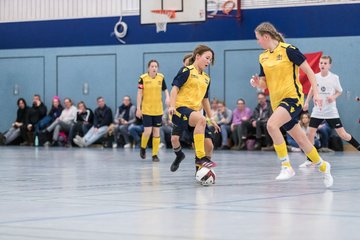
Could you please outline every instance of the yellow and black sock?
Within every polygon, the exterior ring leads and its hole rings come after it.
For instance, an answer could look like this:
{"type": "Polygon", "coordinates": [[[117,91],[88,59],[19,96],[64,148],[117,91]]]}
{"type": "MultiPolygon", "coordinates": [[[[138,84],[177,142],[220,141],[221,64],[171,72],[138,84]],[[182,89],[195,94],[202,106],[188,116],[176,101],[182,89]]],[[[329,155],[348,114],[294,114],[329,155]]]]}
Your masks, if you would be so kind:
{"type": "Polygon", "coordinates": [[[282,166],[284,166],[291,167],[291,166],[288,155],[286,143],[284,142],[278,145],[274,144],[274,148],[280,161],[281,161],[282,166]]]}
{"type": "Polygon", "coordinates": [[[144,135],[144,133],[141,138],[141,148],[146,149],[148,143],[149,137],[144,135]]]}
{"type": "Polygon", "coordinates": [[[323,172],[327,171],[326,170],[326,164],[323,160],[318,153],[318,152],[314,146],[311,151],[308,153],[306,153],[306,155],[312,162],[318,166],[320,171],[323,172]]]}
{"type": "Polygon", "coordinates": [[[160,141],[160,137],[153,137],[152,140],[152,156],[154,156],[158,154],[159,147],[160,141]]]}
{"type": "Polygon", "coordinates": [[[204,145],[205,138],[204,134],[194,134],[194,141],[196,157],[200,159],[204,157],[205,157],[205,152],[204,145]]]}

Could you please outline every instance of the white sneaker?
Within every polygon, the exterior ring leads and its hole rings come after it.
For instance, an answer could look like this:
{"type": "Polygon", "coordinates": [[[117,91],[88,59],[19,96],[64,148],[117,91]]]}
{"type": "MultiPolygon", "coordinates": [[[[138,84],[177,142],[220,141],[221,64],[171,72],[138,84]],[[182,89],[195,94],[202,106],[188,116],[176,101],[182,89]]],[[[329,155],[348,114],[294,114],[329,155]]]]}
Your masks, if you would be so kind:
{"type": "Polygon", "coordinates": [[[280,174],[276,177],[276,180],[287,180],[294,176],[295,174],[295,172],[292,167],[283,166],[282,165],[281,170],[280,174]]]}
{"type": "Polygon", "coordinates": [[[131,144],[129,143],[127,144],[125,144],[124,147],[126,149],[131,148],[131,144]]]}
{"type": "Polygon", "coordinates": [[[300,148],[292,147],[291,148],[291,152],[301,152],[301,149],[300,148]]]}
{"type": "Polygon", "coordinates": [[[333,184],[333,178],[330,171],[331,170],[331,166],[329,162],[324,161],[326,165],[326,170],[327,171],[323,172],[324,176],[323,181],[326,188],[328,188],[332,186],[333,184]]]}
{"type": "Polygon", "coordinates": [[[160,143],[159,146],[160,149],[166,148],[166,145],[164,143],[160,143]]]}
{"type": "Polygon", "coordinates": [[[74,137],[73,142],[80,147],[84,147],[84,145],[82,139],[75,138],[74,137]]]}
{"type": "Polygon", "coordinates": [[[306,168],[314,166],[312,162],[308,160],[305,161],[305,162],[300,165],[299,164],[299,168],[306,168]]]}
{"type": "Polygon", "coordinates": [[[116,142],[115,141],[112,145],[112,148],[117,148],[117,146],[118,146],[116,142]]]}

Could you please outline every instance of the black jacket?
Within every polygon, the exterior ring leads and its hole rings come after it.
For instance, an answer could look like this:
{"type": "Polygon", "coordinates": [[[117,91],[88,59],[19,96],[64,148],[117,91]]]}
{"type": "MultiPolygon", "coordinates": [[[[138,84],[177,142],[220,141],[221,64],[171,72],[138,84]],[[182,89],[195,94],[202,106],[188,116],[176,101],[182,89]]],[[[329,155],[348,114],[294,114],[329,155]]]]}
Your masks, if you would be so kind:
{"type": "Polygon", "coordinates": [[[113,121],[113,117],[112,110],[108,107],[106,105],[102,108],[99,107],[95,109],[94,118],[94,127],[99,128],[103,126],[109,126],[113,121]]]}
{"type": "Polygon", "coordinates": [[[30,124],[34,125],[38,123],[42,118],[46,116],[47,110],[46,106],[41,102],[42,103],[38,106],[33,105],[30,109],[29,107],[27,118],[26,124],[30,124]]]}
{"type": "Polygon", "coordinates": [[[267,107],[264,109],[263,110],[259,103],[253,112],[252,117],[251,115],[250,122],[251,122],[255,120],[256,121],[260,120],[262,122],[267,122],[270,117],[272,113],[272,111],[271,106],[269,101],[267,101],[267,107]]]}

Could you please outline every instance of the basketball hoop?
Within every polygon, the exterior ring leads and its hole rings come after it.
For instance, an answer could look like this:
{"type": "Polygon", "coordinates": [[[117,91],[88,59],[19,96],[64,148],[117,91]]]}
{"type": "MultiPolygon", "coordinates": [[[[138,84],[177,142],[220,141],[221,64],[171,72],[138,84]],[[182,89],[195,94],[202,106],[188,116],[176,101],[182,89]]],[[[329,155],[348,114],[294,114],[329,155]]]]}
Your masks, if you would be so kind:
{"type": "Polygon", "coordinates": [[[176,17],[176,11],[172,10],[152,10],[152,13],[154,13],[154,17],[156,26],[156,31],[157,33],[162,31],[165,32],[166,32],[167,23],[168,23],[170,19],[172,19],[176,17]]]}

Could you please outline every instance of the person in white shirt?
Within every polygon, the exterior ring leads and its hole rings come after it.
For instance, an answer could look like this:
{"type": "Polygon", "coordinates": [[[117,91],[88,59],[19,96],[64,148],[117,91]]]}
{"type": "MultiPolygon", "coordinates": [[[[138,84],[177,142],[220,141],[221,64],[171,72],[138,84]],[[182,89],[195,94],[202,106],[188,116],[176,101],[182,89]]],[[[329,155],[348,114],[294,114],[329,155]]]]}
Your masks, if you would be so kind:
{"type": "Polygon", "coordinates": [[[58,143],[58,139],[60,131],[67,132],[68,134],[74,122],[77,115],[77,109],[73,104],[71,99],[69,98],[65,98],[64,101],[65,107],[61,113],[61,114],[50,126],[45,129],[49,132],[53,131],[53,139],[52,145],[57,145],[58,143]]]}
{"type": "MultiPolygon", "coordinates": [[[[322,56],[319,63],[320,72],[316,74],[317,86],[319,94],[322,100],[322,107],[314,106],[312,112],[309,126],[310,126],[309,134],[308,136],[309,140],[313,142],[318,126],[325,120],[337,133],[342,139],[353,145],[356,149],[360,151],[360,145],[357,140],[353,138],[352,134],[347,133],[342,124],[338,111],[336,104],[336,98],[342,94],[342,88],[340,84],[338,75],[330,72],[332,62],[332,58],[329,56],[322,56]]],[[[304,106],[303,110],[308,110],[309,102],[312,97],[312,89],[310,89],[309,93],[304,106]]],[[[304,167],[311,166],[311,162],[307,160],[307,161],[300,166],[304,167]]]]}

